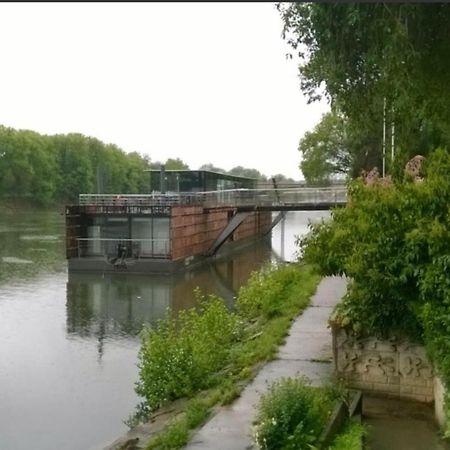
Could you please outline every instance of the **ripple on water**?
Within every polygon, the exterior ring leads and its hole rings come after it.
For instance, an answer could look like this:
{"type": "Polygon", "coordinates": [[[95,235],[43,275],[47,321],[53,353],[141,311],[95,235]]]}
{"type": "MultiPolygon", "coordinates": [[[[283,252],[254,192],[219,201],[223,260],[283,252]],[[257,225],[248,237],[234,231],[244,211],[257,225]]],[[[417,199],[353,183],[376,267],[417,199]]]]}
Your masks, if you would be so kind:
{"type": "Polygon", "coordinates": [[[20,236],[21,241],[22,240],[31,241],[40,241],[55,242],[59,242],[60,240],[58,235],[24,235],[20,236]]]}
{"type": "Polygon", "coordinates": [[[3,263],[22,264],[33,264],[33,261],[19,258],[15,257],[10,257],[6,256],[1,258],[3,263]]]}
{"type": "Polygon", "coordinates": [[[7,233],[17,231],[17,229],[16,228],[5,225],[0,225],[0,233],[7,233]]]}

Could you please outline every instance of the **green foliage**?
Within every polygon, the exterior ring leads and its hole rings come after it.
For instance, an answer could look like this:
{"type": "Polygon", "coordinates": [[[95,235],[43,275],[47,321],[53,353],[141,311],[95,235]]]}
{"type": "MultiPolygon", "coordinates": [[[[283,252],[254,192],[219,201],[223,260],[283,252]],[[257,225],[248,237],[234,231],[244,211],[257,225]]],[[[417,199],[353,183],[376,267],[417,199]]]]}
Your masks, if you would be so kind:
{"type": "MultiPolygon", "coordinates": [[[[240,166],[236,166],[228,171],[224,169],[217,167],[210,163],[201,166],[198,170],[205,170],[220,173],[256,179],[262,181],[268,181],[268,177],[260,172],[256,169],[251,168],[247,168],[240,166]]],[[[282,174],[277,174],[270,177],[279,182],[287,182],[294,183],[294,179],[289,178],[282,174]]]]}
{"type": "Polygon", "coordinates": [[[167,428],[152,441],[146,448],[146,450],[158,449],[161,450],[170,450],[180,448],[187,444],[189,437],[189,433],[190,429],[196,428],[205,421],[209,414],[209,406],[206,400],[193,399],[188,404],[184,413],[167,426],[167,428]]]}
{"type": "Polygon", "coordinates": [[[226,174],[227,172],[226,170],[221,168],[217,167],[210,163],[206,163],[208,164],[202,164],[204,165],[200,166],[199,170],[204,170],[209,171],[226,174]]]}
{"type": "Polygon", "coordinates": [[[441,186],[435,183],[432,177],[422,184],[405,183],[394,186],[376,185],[367,187],[360,181],[353,182],[349,187],[350,201],[347,207],[333,212],[331,221],[322,223],[313,228],[313,232],[301,242],[305,259],[318,265],[322,274],[346,275],[353,280],[339,313],[345,323],[350,320],[357,329],[384,334],[390,330],[401,331],[419,338],[423,330],[417,315],[417,307],[421,301],[417,287],[421,267],[430,263],[430,255],[427,243],[429,228],[432,224],[444,223],[447,209],[446,199],[441,192],[441,186]]]}
{"type": "Polygon", "coordinates": [[[240,289],[237,304],[238,311],[241,315],[249,320],[255,319],[261,317],[267,320],[284,314],[294,303],[296,310],[306,305],[312,292],[307,288],[301,291],[297,291],[292,287],[304,284],[315,287],[317,280],[311,268],[305,267],[300,271],[298,265],[285,265],[280,268],[274,265],[267,266],[258,272],[252,273],[246,285],[240,289]]]}
{"type": "Polygon", "coordinates": [[[278,183],[283,183],[281,182],[288,183],[293,183],[295,182],[294,179],[285,176],[284,174],[279,173],[274,175],[273,175],[270,177],[273,181],[273,179],[278,183]]]}
{"type": "Polygon", "coordinates": [[[199,169],[201,170],[205,170],[220,173],[251,178],[266,181],[267,177],[256,169],[250,168],[246,168],[242,166],[236,166],[228,171],[224,169],[217,167],[210,163],[202,165],[199,169]]]}
{"type": "Polygon", "coordinates": [[[162,434],[158,435],[156,439],[151,442],[146,448],[146,450],[151,450],[155,449],[162,450],[169,450],[178,449],[184,446],[188,443],[189,435],[189,427],[188,429],[186,418],[182,418],[176,420],[169,424],[169,425],[162,434]]]}
{"type": "MultiPolygon", "coordinates": [[[[142,344],[139,355],[140,380],[137,384],[136,391],[144,400],[141,413],[147,414],[167,402],[178,398],[191,396],[196,392],[222,382],[220,374],[223,370],[237,374],[237,379],[245,372],[244,378],[252,374],[249,368],[259,362],[272,358],[277,348],[286,334],[291,321],[307,304],[317,285],[319,277],[309,268],[296,265],[287,265],[280,267],[268,267],[260,273],[254,273],[246,288],[240,290],[238,302],[238,313],[230,312],[221,300],[212,296],[200,298],[199,308],[181,311],[177,317],[160,320],[154,328],[146,327],[142,333],[142,344]]],[[[233,386],[224,386],[221,395],[223,403],[237,394],[233,386]]]]}
{"type": "Polygon", "coordinates": [[[341,433],[338,434],[333,443],[327,450],[362,450],[362,442],[364,438],[367,434],[367,428],[363,424],[353,421],[349,421],[341,433]]]}
{"type": "Polygon", "coordinates": [[[165,168],[168,170],[188,170],[189,166],[179,158],[174,159],[172,158],[168,158],[165,163],[165,168]]]}
{"type": "Polygon", "coordinates": [[[236,166],[229,170],[228,174],[232,175],[245,177],[257,179],[262,180],[267,180],[267,177],[263,174],[262,174],[257,170],[255,169],[245,168],[241,166],[236,166]]]}
{"type": "Polygon", "coordinates": [[[327,113],[322,116],[321,122],[316,126],[312,132],[306,132],[299,145],[299,149],[302,154],[301,169],[306,181],[310,184],[324,184],[334,175],[348,173],[351,163],[351,156],[350,151],[351,143],[346,132],[344,118],[336,113],[327,113]]]}
{"type": "Polygon", "coordinates": [[[73,133],[65,135],[46,136],[27,130],[17,130],[0,126],[0,198],[5,200],[14,199],[30,200],[45,205],[57,202],[76,200],[79,193],[118,193],[143,193],[148,191],[148,175],[144,171],[148,166],[148,160],[137,153],[126,154],[119,148],[111,144],[105,144],[96,139],[73,133]]]}
{"type": "Polygon", "coordinates": [[[256,424],[255,439],[261,449],[268,450],[310,450],[317,440],[330,415],[336,397],[331,389],[319,388],[311,388],[306,378],[294,379],[288,378],[275,382],[269,389],[267,394],[263,395],[259,403],[256,424]]]}
{"type": "Polygon", "coordinates": [[[278,5],[284,24],[284,37],[300,57],[301,88],[311,101],[315,101],[325,93],[332,105],[344,114],[351,135],[360,145],[354,147],[351,153],[352,175],[358,176],[361,168],[370,169],[374,166],[380,167],[384,99],[386,99],[387,138],[390,143],[391,123],[395,122],[395,141],[401,160],[405,161],[418,153],[426,155],[433,147],[450,145],[450,99],[447,87],[450,70],[448,29],[450,25],[450,5],[442,3],[433,5],[422,3],[292,2],[278,5]]]}
{"type": "Polygon", "coordinates": [[[216,298],[210,297],[201,301],[199,309],[182,310],[176,318],[168,318],[159,322],[155,328],[146,328],[142,335],[142,345],[139,355],[140,380],[136,387],[136,392],[145,399],[147,408],[152,411],[168,401],[190,395],[199,390],[207,387],[212,384],[214,374],[225,365],[228,360],[232,343],[238,339],[241,331],[241,324],[236,314],[228,311],[224,303],[216,298]]]}
{"type": "MultiPolygon", "coordinates": [[[[347,295],[336,311],[333,319],[342,326],[350,326],[363,333],[387,335],[400,332],[418,341],[423,341],[445,385],[450,388],[450,169],[450,153],[438,148],[428,159],[425,168],[426,176],[424,181],[416,183],[407,180],[396,185],[383,185],[365,186],[359,181],[350,184],[350,199],[347,207],[333,212],[331,221],[314,226],[311,234],[301,241],[306,261],[316,264],[323,275],[345,275],[352,279],[347,295]]],[[[447,431],[450,436],[450,426],[447,431]]]]}
{"type": "MultiPolygon", "coordinates": [[[[246,381],[253,377],[258,363],[272,358],[289,329],[292,320],[306,306],[320,279],[309,267],[296,264],[264,269],[265,281],[269,286],[275,277],[279,282],[285,277],[289,289],[276,289],[279,315],[270,319],[253,312],[250,316],[226,311],[224,304],[215,298],[202,299],[199,311],[192,310],[181,314],[178,318],[161,321],[154,330],[146,329],[143,334],[143,341],[140,353],[140,381],[136,389],[145,400],[138,415],[131,418],[127,423],[134,425],[164,402],[183,396],[193,397],[184,411],[161,433],[153,439],[148,449],[180,448],[187,442],[189,431],[203,421],[212,407],[217,404],[227,405],[239,396],[246,381]],[[302,275],[293,276],[296,271],[302,275]],[[167,385],[173,386],[169,391],[167,385]]],[[[245,303],[251,312],[260,309],[250,307],[251,300],[247,291],[245,303]]],[[[253,301],[260,302],[256,296],[253,301]]]]}

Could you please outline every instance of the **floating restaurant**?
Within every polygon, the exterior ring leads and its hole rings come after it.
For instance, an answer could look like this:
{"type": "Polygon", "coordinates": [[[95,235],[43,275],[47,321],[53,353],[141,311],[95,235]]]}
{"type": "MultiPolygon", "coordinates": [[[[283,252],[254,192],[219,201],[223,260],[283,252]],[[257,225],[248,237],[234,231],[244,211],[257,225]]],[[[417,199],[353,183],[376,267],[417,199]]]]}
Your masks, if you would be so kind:
{"type": "Polygon", "coordinates": [[[115,194],[80,194],[78,204],[66,206],[66,254],[70,271],[99,271],[103,272],[122,271],[134,273],[171,272],[194,264],[216,254],[222,246],[232,248],[268,234],[273,224],[271,210],[242,209],[242,205],[255,205],[256,180],[203,170],[163,170],[150,170],[150,193],[143,195],[115,194]]]}

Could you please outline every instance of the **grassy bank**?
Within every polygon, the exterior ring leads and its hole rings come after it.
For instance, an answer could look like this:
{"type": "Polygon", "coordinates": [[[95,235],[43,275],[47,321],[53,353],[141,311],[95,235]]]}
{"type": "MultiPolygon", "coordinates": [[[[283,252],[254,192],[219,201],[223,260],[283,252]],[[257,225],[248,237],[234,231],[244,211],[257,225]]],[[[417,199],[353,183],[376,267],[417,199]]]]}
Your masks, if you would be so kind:
{"type": "Polygon", "coordinates": [[[292,320],[306,307],[318,284],[320,278],[309,266],[293,264],[277,267],[269,267],[252,275],[247,284],[239,291],[235,311],[228,311],[219,299],[211,297],[201,299],[199,309],[184,312],[177,318],[169,318],[162,321],[152,330],[148,329],[143,332],[143,340],[140,355],[140,379],[136,390],[144,399],[139,412],[150,417],[175,400],[182,399],[173,418],[162,431],[148,444],[147,449],[178,449],[188,442],[192,430],[205,422],[215,406],[231,403],[239,395],[242,389],[255,375],[261,364],[274,358],[278,347],[283,341],[289,330],[292,320]]]}

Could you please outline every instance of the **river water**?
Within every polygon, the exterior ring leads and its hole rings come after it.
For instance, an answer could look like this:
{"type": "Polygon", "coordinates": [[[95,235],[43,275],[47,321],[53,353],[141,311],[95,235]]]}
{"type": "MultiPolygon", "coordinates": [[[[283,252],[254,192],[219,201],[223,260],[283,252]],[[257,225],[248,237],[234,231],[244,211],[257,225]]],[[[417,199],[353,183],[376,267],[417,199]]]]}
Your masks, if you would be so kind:
{"type": "Polygon", "coordinates": [[[280,224],[273,230],[271,240],[261,241],[227,258],[219,258],[204,265],[199,269],[174,276],[143,276],[91,274],[68,274],[64,250],[64,217],[58,213],[7,213],[0,217],[0,450],[100,450],[128,429],[123,423],[133,411],[139,400],[133,389],[138,371],[136,366],[139,343],[138,334],[144,322],[153,323],[166,314],[167,309],[177,310],[195,305],[194,288],[199,286],[203,293],[216,293],[231,304],[238,289],[247,279],[251,272],[270,260],[294,260],[296,251],[295,236],[306,232],[308,220],[316,221],[328,216],[328,212],[304,212],[288,213],[284,225],[280,224]]]}

